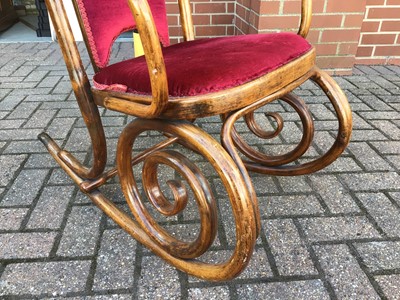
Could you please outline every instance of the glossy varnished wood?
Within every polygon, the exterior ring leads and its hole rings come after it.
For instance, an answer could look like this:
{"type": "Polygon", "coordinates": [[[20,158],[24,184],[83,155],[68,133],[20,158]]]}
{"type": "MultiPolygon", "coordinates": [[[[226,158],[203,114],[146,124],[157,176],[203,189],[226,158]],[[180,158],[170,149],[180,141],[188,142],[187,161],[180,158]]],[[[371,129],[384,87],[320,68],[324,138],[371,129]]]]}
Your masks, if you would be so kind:
{"type": "MultiPolygon", "coordinates": [[[[215,93],[186,97],[168,97],[168,80],[160,44],[150,9],[146,0],[127,0],[136,22],[143,45],[153,93],[148,96],[102,91],[91,88],[67,19],[62,0],[45,0],[56,30],[57,36],[68,70],[72,86],[91,139],[94,157],[92,167],[84,166],[69,152],[60,148],[51,137],[44,133],[38,137],[59,165],[94,203],[134,238],[175,267],[194,276],[209,280],[228,280],[240,274],[249,262],[261,227],[257,197],[248,170],[265,174],[282,175],[301,175],[317,171],[331,163],[342,153],[350,140],[352,123],[350,108],[345,95],[330,76],[315,66],[315,49],[261,77],[239,86],[215,93]],[[243,117],[250,132],[263,139],[273,138],[280,134],[286,120],[278,113],[266,113],[278,123],[276,131],[266,131],[256,122],[255,111],[279,99],[289,104],[299,116],[304,134],[295,149],[276,156],[266,155],[250,147],[235,129],[235,123],[243,117]],[[208,250],[217,235],[218,224],[216,199],[209,185],[207,176],[195,163],[171,146],[175,144],[185,147],[185,153],[193,151],[207,161],[219,177],[231,204],[236,234],[235,246],[230,257],[221,263],[204,262],[196,259],[208,250]],[[309,148],[313,140],[314,127],[311,114],[307,107],[307,102],[295,95],[293,91],[307,80],[313,80],[323,91],[334,107],[338,120],[338,130],[336,140],[327,152],[314,160],[304,163],[298,161],[309,148]],[[166,231],[148,211],[146,204],[150,203],[156,212],[169,218],[184,212],[191,193],[197,206],[200,222],[198,235],[191,241],[180,240],[166,231]],[[118,143],[115,167],[104,172],[107,157],[106,140],[97,105],[137,117],[122,130],[118,143]],[[97,189],[115,176],[119,177],[122,191],[130,208],[130,213],[124,212],[97,189]],[[220,114],[223,123],[221,133],[221,144],[192,123],[195,119],[220,114]],[[149,131],[159,131],[166,139],[133,156],[137,136],[149,131]],[[168,199],[161,188],[158,175],[159,166],[170,168],[179,176],[167,181],[165,185],[170,189],[173,199],[168,199]],[[143,167],[139,175],[134,172],[132,166],[141,163],[143,167]],[[139,181],[144,191],[139,191],[139,181]]],[[[189,0],[178,0],[185,42],[195,38],[189,0]]],[[[312,0],[302,0],[301,17],[298,34],[306,38],[310,28],[312,0]]],[[[85,32],[85,39],[95,71],[101,69],[95,63],[85,32]]],[[[81,27],[84,31],[83,20],[79,17],[81,27]]],[[[76,0],[74,9],[78,10],[76,0]]]]}
{"type": "Polygon", "coordinates": [[[81,60],[79,52],[72,33],[62,1],[63,0],[46,0],[46,4],[51,18],[56,29],[57,39],[63,54],[68,71],[72,87],[84,120],[87,127],[92,144],[93,154],[93,166],[89,168],[83,165],[72,155],[68,151],[63,151],[59,153],[67,165],[71,168],[80,176],[87,178],[94,178],[100,175],[104,170],[107,159],[107,152],[105,136],[99,112],[96,104],[93,99],[90,84],[81,60]]]}

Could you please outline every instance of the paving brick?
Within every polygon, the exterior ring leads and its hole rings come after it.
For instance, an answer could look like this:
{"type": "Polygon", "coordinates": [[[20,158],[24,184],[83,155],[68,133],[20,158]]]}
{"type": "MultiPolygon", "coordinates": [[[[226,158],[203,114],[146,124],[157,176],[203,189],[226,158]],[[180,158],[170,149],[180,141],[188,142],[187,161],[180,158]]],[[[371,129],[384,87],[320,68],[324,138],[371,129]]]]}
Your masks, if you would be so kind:
{"type": "Polygon", "coordinates": [[[42,128],[46,127],[46,126],[54,116],[57,112],[54,110],[37,110],[32,116],[29,120],[24,126],[24,128],[42,128]]]}
{"type": "Polygon", "coordinates": [[[0,209],[0,230],[18,230],[28,211],[28,209],[20,208],[18,209],[0,209]]]}
{"type": "Polygon", "coordinates": [[[314,127],[316,131],[337,130],[338,126],[338,124],[336,120],[332,121],[333,120],[314,120],[314,127]]]}
{"type": "Polygon", "coordinates": [[[55,94],[59,94],[61,93],[63,94],[68,93],[72,90],[71,83],[68,81],[61,81],[53,88],[55,89],[51,92],[55,94]]]}
{"type": "Polygon", "coordinates": [[[59,109],[57,116],[58,118],[73,117],[81,117],[81,114],[79,108],[61,108],[63,109],[59,109]]]}
{"type": "Polygon", "coordinates": [[[329,132],[325,131],[318,131],[320,132],[315,132],[314,138],[315,146],[319,149],[320,153],[326,153],[331,147],[334,144],[335,140],[330,134],[329,132]]]}
{"type": "Polygon", "coordinates": [[[5,96],[9,95],[12,90],[13,89],[4,89],[0,88],[0,99],[4,98],[5,96]]]}
{"type": "Polygon", "coordinates": [[[40,196],[39,200],[34,209],[31,215],[28,223],[27,228],[31,229],[35,229],[39,228],[44,229],[59,229],[63,220],[64,215],[73,193],[75,187],[45,187],[40,196]]]}
{"type": "Polygon", "coordinates": [[[387,154],[400,154],[400,141],[387,141],[385,142],[372,142],[372,144],[380,153],[387,154]]]}
{"type": "Polygon", "coordinates": [[[340,156],[339,158],[335,160],[332,164],[329,165],[325,168],[319,171],[320,174],[327,173],[333,173],[331,172],[338,173],[343,173],[357,171],[361,171],[362,169],[356,162],[352,157],[350,157],[340,156]]]}
{"type": "Polygon", "coordinates": [[[41,129],[9,129],[7,130],[0,130],[0,140],[6,141],[11,140],[15,141],[24,140],[35,140],[37,137],[42,131],[41,129]]]}
{"type": "Polygon", "coordinates": [[[17,68],[15,72],[11,75],[14,76],[21,76],[25,77],[29,75],[35,68],[35,66],[22,66],[18,68],[17,68]]]}
{"type": "Polygon", "coordinates": [[[37,88],[30,88],[18,89],[14,89],[11,94],[14,95],[39,95],[48,94],[51,92],[51,88],[41,88],[35,87],[37,88]]]}
{"type": "Polygon", "coordinates": [[[176,269],[168,265],[158,257],[150,256],[143,257],[141,273],[138,285],[138,290],[137,294],[139,299],[176,299],[181,297],[179,278],[176,269]]]}
{"type": "Polygon", "coordinates": [[[263,198],[259,201],[269,201],[269,205],[260,207],[262,217],[269,217],[301,215],[320,215],[324,212],[318,201],[315,196],[309,195],[292,195],[290,196],[271,196],[267,198],[263,198]]]}
{"type": "Polygon", "coordinates": [[[50,233],[46,233],[10,233],[0,234],[0,243],[3,247],[0,247],[0,259],[14,259],[21,258],[19,259],[34,258],[47,257],[52,249],[54,241],[56,234],[52,232],[50,233]]]}
{"type": "Polygon", "coordinates": [[[400,207],[400,192],[392,192],[394,193],[389,193],[389,194],[398,204],[400,207]]]}
{"type": "Polygon", "coordinates": [[[312,175],[310,178],[312,185],[315,190],[320,196],[329,209],[333,213],[344,213],[359,212],[359,208],[351,196],[337,179],[334,175],[325,175],[321,176],[317,175],[312,175]]]}
{"type": "Polygon", "coordinates": [[[39,83],[38,87],[53,87],[59,82],[62,77],[63,76],[47,76],[39,83]]]}
{"type": "Polygon", "coordinates": [[[58,165],[52,157],[47,153],[42,153],[44,154],[33,154],[29,155],[29,157],[24,166],[26,168],[31,168],[35,169],[40,168],[50,168],[58,166],[58,165]]]}
{"type": "Polygon", "coordinates": [[[388,172],[384,173],[380,172],[374,173],[351,174],[341,175],[340,176],[349,187],[352,191],[378,191],[388,189],[390,189],[395,186],[400,182],[400,175],[394,172],[388,172]]]}
{"type": "Polygon", "coordinates": [[[376,276],[375,279],[378,283],[383,291],[388,300],[397,300],[399,299],[400,291],[400,274],[395,274],[393,275],[388,275],[376,276]]]}
{"type": "Polygon", "coordinates": [[[0,206],[5,206],[30,205],[34,201],[40,190],[48,173],[48,170],[22,170],[18,176],[13,183],[10,189],[6,194],[3,200],[0,204],[0,206]]]}
{"type": "Polygon", "coordinates": [[[352,143],[349,145],[349,149],[353,154],[356,158],[363,166],[367,171],[381,171],[392,170],[392,167],[375,151],[366,143],[360,143],[352,143]]]}
{"type": "Polygon", "coordinates": [[[377,130],[360,130],[356,129],[352,131],[351,140],[352,142],[359,141],[376,141],[387,140],[387,138],[384,134],[377,130]]]}
{"type": "Polygon", "coordinates": [[[18,119],[16,120],[0,120],[0,127],[2,130],[7,129],[16,129],[20,127],[25,121],[24,119],[18,119]]]}
{"type": "Polygon", "coordinates": [[[366,217],[353,216],[355,217],[325,217],[301,219],[299,221],[309,241],[328,241],[352,239],[377,238],[381,236],[374,227],[369,222],[366,217]]]}
{"type": "Polygon", "coordinates": [[[86,128],[74,128],[72,132],[65,147],[71,151],[87,151],[89,147],[90,143],[90,139],[86,128]]]}
{"type": "Polygon", "coordinates": [[[391,109],[385,102],[381,100],[378,97],[371,95],[369,96],[361,96],[359,97],[364,103],[368,105],[375,111],[390,111],[391,109]]]}
{"type": "MultiPolygon", "coordinates": [[[[370,79],[375,82],[383,88],[386,89],[394,89],[398,88],[394,83],[389,80],[388,80],[382,76],[371,76],[370,79]]],[[[396,74],[392,72],[388,74],[396,74]]]]}
{"type": "Polygon", "coordinates": [[[380,242],[376,242],[364,243],[359,243],[355,244],[355,246],[365,264],[370,272],[376,271],[398,269],[400,268],[400,242],[396,242],[386,241],[380,242]]]}
{"type": "Polygon", "coordinates": [[[93,290],[97,291],[100,290],[105,290],[131,288],[133,286],[135,266],[134,268],[136,249],[136,241],[128,234],[121,229],[116,229],[114,230],[106,230],[103,234],[100,249],[98,253],[95,277],[94,276],[93,290]]]}
{"type": "Polygon", "coordinates": [[[220,300],[227,300],[231,299],[230,295],[229,288],[225,286],[216,286],[216,287],[194,288],[190,288],[188,291],[188,299],[193,300],[207,300],[211,299],[220,300]]]}
{"type": "Polygon", "coordinates": [[[75,122],[75,118],[55,118],[51,123],[46,131],[49,135],[55,138],[60,139],[65,139],[70,131],[75,122]]]}
{"type": "MultiPolygon", "coordinates": [[[[1,100],[0,105],[0,111],[6,111],[4,110],[10,111],[14,109],[16,107],[24,100],[25,96],[22,95],[18,96],[10,96],[10,95],[5,98],[6,99],[1,100]]],[[[12,117],[14,116],[15,119],[15,114],[12,113],[12,117]]],[[[0,100],[1,98],[1,89],[0,91],[0,100]]],[[[23,118],[23,116],[20,117],[23,118]]]]}
{"type": "Polygon", "coordinates": [[[239,299],[274,299],[278,300],[293,299],[311,299],[319,300],[326,299],[331,299],[321,280],[305,280],[303,281],[277,282],[256,284],[238,285],[237,287],[237,291],[239,299]]]}
{"type": "MultiPolygon", "coordinates": [[[[354,112],[352,113],[353,121],[353,128],[354,130],[359,129],[373,129],[373,127],[368,123],[361,117],[360,118],[359,113],[360,115],[364,112],[354,112]]],[[[368,120],[367,118],[366,120],[368,120]]]]}
{"type": "Polygon", "coordinates": [[[27,82],[34,82],[36,84],[44,78],[48,72],[49,71],[34,70],[27,76],[26,77],[24,81],[27,82]]]}
{"type": "Polygon", "coordinates": [[[400,170],[400,155],[390,155],[386,156],[386,157],[397,170],[400,170]]]}
{"type": "Polygon", "coordinates": [[[99,234],[99,229],[101,217],[101,213],[96,207],[90,206],[84,207],[73,207],[68,219],[67,223],[62,236],[59,247],[57,251],[57,255],[66,257],[75,256],[82,256],[93,255],[95,250],[96,244],[99,234]]]}
{"type": "Polygon", "coordinates": [[[385,120],[400,119],[400,114],[399,112],[391,111],[375,111],[371,112],[359,112],[360,116],[367,120],[385,120]]]}
{"type": "Polygon", "coordinates": [[[238,280],[242,279],[257,278],[273,277],[273,274],[265,251],[263,248],[259,248],[254,250],[253,254],[248,266],[246,268],[243,272],[239,275],[238,280]]]}
{"type": "Polygon", "coordinates": [[[0,186],[5,186],[9,184],[14,177],[15,172],[22,166],[22,164],[27,157],[26,155],[0,155],[0,166],[1,164],[0,173],[0,186]]]}
{"type": "Polygon", "coordinates": [[[91,261],[75,261],[61,262],[45,262],[25,263],[11,264],[7,266],[1,278],[2,282],[0,286],[0,295],[22,295],[27,294],[32,295],[49,294],[53,296],[64,295],[68,293],[84,291],[87,277],[90,269],[91,261]]]}
{"type": "Polygon", "coordinates": [[[48,181],[49,184],[52,185],[59,185],[66,184],[70,185],[74,183],[72,179],[61,169],[59,168],[55,168],[57,169],[54,169],[48,181]]]}
{"type": "Polygon", "coordinates": [[[39,103],[30,103],[22,102],[17,106],[7,118],[10,119],[15,119],[28,118],[36,109],[39,105],[39,103]]]}
{"type": "Polygon", "coordinates": [[[316,270],[304,243],[301,239],[295,225],[292,220],[285,219],[287,220],[275,220],[263,221],[263,227],[265,231],[267,240],[276,263],[280,276],[306,275],[313,275],[317,274],[317,270],[316,270]]]}
{"type": "Polygon", "coordinates": [[[14,154],[27,153],[25,154],[32,153],[38,153],[43,152],[47,153],[47,151],[44,145],[38,140],[33,140],[35,141],[13,141],[8,144],[4,152],[2,153],[9,154],[14,154]]]}
{"type": "Polygon", "coordinates": [[[51,93],[53,94],[38,94],[28,95],[25,100],[27,102],[38,102],[42,103],[60,101],[65,101],[68,96],[68,93],[64,94],[55,94],[51,93]]]}
{"type": "Polygon", "coordinates": [[[310,110],[315,118],[317,119],[328,120],[336,120],[336,117],[334,113],[324,105],[322,104],[310,104],[309,106],[310,110]]]}
{"type": "Polygon", "coordinates": [[[384,194],[380,193],[366,193],[364,194],[357,194],[357,196],[366,208],[369,213],[389,237],[400,237],[400,223],[398,222],[400,219],[400,209],[393,205],[390,201],[384,194]]]}
{"type": "Polygon", "coordinates": [[[374,126],[378,128],[381,132],[387,136],[392,139],[400,139],[400,128],[399,128],[391,122],[386,120],[381,120],[383,121],[375,121],[371,122],[374,126]]]}
{"type": "Polygon", "coordinates": [[[43,298],[40,299],[47,300],[57,300],[61,299],[76,300],[83,300],[81,299],[88,300],[131,300],[132,298],[132,294],[121,294],[121,292],[116,291],[118,292],[113,293],[111,292],[107,292],[107,295],[89,296],[83,296],[69,297],[63,296],[59,297],[43,298]]]}
{"type": "Polygon", "coordinates": [[[352,103],[351,108],[351,109],[353,112],[364,111],[369,111],[374,110],[368,106],[364,103],[352,103]]]}
{"type": "Polygon", "coordinates": [[[282,188],[285,193],[305,192],[309,192],[313,190],[311,188],[309,185],[306,181],[304,177],[279,177],[278,180],[282,188]]]}
{"type": "Polygon", "coordinates": [[[316,254],[328,280],[332,286],[338,299],[380,299],[380,298],[370,283],[367,277],[358,264],[355,258],[351,254],[347,246],[345,245],[326,245],[322,246],[313,246],[316,254]]]}
{"type": "Polygon", "coordinates": [[[252,182],[255,189],[258,195],[260,196],[266,193],[270,194],[279,193],[280,191],[272,178],[273,177],[261,176],[252,176],[252,182]]]}
{"type": "Polygon", "coordinates": [[[23,81],[25,82],[14,82],[2,83],[2,88],[5,88],[14,89],[15,92],[15,89],[20,90],[26,89],[30,89],[34,88],[37,84],[36,82],[27,82],[23,81]]]}
{"type": "Polygon", "coordinates": [[[373,65],[370,67],[377,71],[381,74],[393,74],[396,72],[392,70],[394,69],[388,66],[373,65]]]}
{"type": "Polygon", "coordinates": [[[280,136],[282,138],[288,143],[297,143],[301,140],[302,134],[302,130],[293,122],[286,122],[284,126],[284,128],[281,133],[280,136]]]}

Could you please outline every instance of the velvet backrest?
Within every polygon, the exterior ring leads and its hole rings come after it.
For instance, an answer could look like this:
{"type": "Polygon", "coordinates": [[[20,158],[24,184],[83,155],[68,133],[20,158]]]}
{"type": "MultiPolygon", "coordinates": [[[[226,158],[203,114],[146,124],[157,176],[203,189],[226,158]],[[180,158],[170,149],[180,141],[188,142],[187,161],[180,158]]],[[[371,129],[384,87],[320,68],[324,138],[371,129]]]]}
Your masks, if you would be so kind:
{"type": "MultiPolygon", "coordinates": [[[[121,33],[136,29],[136,24],[128,4],[128,0],[75,0],[75,6],[79,11],[82,25],[91,53],[92,59],[95,65],[100,69],[108,65],[111,51],[112,44],[121,33]]],[[[169,38],[165,0],[148,0],[148,1],[158,33],[160,41],[164,46],[169,46],[169,38]]]]}

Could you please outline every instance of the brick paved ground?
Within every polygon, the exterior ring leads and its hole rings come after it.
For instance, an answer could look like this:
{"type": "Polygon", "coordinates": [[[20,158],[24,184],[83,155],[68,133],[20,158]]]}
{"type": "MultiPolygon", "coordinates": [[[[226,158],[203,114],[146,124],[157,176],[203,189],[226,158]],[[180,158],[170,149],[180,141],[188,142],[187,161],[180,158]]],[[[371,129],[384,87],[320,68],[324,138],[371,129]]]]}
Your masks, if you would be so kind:
{"type": "MultiPolygon", "coordinates": [[[[73,96],[57,44],[40,43],[36,44],[0,44],[0,299],[19,299],[71,297],[75,299],[326,299],[400,299],[400,67],[357,67],[353,76],[337,78],[350,100],[354,114],[354,134],[349,148],[336,163],[315,175],[292,178],[252,175],[259,198],[262,217],[262,230],[251,265],[239,278],[230,282],[209,283],[188,276],[167,265],[128,236],[88,201],[59,169],[35,137],[44,130],[85,161],[90,161],[86,132],[73,96]]],[[[315,142],[306,157],[316,156],[332,142],[336,124],[332,109],[313,84],[308,83],[298,92],[311,106],[317,131],[315,142]]],[[[281,138],[272,141],[273,148],[246,134],[250,142],[263,149],[273,151],[289,147],[298,140],[300,124],[294,113],[285,105],[279,103],[269,105],[281,113],[288,122],[281,138]]],[[[217,260],[225,257],[232,247],[232,226],[227,223],[231,218],[226,200],[220,199],[219,206],[221,229],[208,257],[217,260]]],[[[110,146],[115,146],[118,134],[129,118],[109,111],[102,111],[110,146]]],[[[196,230],[198,224],[195,210],[164,224],[171,230],[196,230]]],[[[200,126],[215,135],[219,130],[218,117],[199,121],[200,126]]],[[[121,58],[130,54],[130,44],[116,44],[113,57],[121,58]]],[[[112,183],[104,189],[123,205],[123,199],[118,193],[116,184],[112,183]]],[[[209,178],[220,198],[219,180],[210,173],[209,178]]],[[[139,139],[140,146],[147,146],[155,137],[139,139]]],[[[243,123],[237,129],[244,131],[243,123]]]]}

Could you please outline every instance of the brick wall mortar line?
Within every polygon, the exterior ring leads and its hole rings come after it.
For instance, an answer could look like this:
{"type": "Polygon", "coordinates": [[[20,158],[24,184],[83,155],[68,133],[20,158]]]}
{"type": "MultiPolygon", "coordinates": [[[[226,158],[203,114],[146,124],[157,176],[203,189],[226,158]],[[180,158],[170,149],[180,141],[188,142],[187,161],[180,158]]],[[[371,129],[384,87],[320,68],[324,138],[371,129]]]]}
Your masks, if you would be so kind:
{"type": "Polygon", "coordinates": [[[399,8],[400,6],[400,5],[367,5],[367,8],[385,8],[383,9],[390,8],[399,8]]]}
{"type": "Polygon", "coordinates": [[[279,14],[282,15],[283,14],[284,6],[284,0],[282,0],[280,1],[279,14]]]}
{"type": "Polygon", "coordinates": [[[390,18],[381,18],[379,19],[364,19],[364,21],[368,21],[372,22],[376,21],[375,22],[379,21],[380,22],[384,21],[399,22],[400,20],[400,18],[396,19],[390,18]]]}

